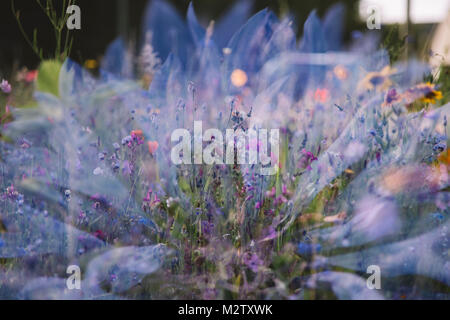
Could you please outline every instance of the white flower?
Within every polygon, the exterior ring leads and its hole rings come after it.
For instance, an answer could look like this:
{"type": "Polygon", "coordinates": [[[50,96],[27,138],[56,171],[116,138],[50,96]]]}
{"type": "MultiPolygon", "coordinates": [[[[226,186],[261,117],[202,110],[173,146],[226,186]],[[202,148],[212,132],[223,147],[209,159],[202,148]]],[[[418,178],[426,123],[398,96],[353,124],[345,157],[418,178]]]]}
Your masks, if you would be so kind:
{"type": "Polygon", "coordinates": [[[97,176],[98,175],[102,175],[104,173],[102,169],[100,167],[96,167],[98,168],[94,169],[93,174],[97,176]]]}

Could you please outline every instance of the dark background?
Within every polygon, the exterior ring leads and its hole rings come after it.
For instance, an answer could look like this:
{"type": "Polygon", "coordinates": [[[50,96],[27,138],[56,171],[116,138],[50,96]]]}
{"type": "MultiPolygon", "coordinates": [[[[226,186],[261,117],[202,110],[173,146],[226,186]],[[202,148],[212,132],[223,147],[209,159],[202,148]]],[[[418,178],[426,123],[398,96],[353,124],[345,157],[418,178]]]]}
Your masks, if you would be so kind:
{"type": "MultiPolygon", "coordinates": [[[[81,63],[87,59],[99,59],[108,45],[120,34],[125,34],[130,38],[139,39],[142,17],[149,0],[77,0],[75,4],[80,5],[82,29],[74,31],[74,42],[71,57],[81,63]]],[[[39,60],[25,40],[19,29],[18,25],[11,8],[11,0],[0,0],[0,75],[6,77],[19,68],[25,66],[32,69],[37,67],[39,60]]],[[[15,0],[15,9],[20,10],[21,22],[28,35],[32,37],[33,29],[38,28],[38,45],[51,53],[54,47],[54,40],[53,33],[48,19],[34,0],[15,0]]],[[[330,6],[339,1],[327,0],[255,0],[253,9],[254,13],[268,6],[278,14],[284,10],[289,10],[295,17],[299,33],[301,35],[303,23],[311,10],[316,9],[321,17],[330,6]]],[[[235,0],[194,0],[194,7],[199,18],[206,26],[209,20],[216,20],[231,7],[235,0]]],[[[364,26],[357,18],[357,0],[344,0],[347,9],[346,32],[347,36],[351,30],[360,29],[364,26]]],[[[188,0],[169,0],[177,9],[181,16],[185,16],[189,2],[188,0]]],[[[54,3],[60,4],[62,0],[54,0],[54,3]]]]}

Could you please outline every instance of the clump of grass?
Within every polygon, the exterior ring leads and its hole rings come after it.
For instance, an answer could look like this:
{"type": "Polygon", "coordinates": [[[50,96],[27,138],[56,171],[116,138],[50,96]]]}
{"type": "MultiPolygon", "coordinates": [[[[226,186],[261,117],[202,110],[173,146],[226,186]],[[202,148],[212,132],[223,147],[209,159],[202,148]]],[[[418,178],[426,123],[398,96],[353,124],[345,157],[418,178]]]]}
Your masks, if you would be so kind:
{"type": "Polygon", "coordinates": [[[25,39],[32,49],[35,54],[42,60],[49,59],[47,58],[63,61],[70,55],[73,43],[73,37],[69,29],[66,28],[67,21],[70,15],[66,12],[66,8],[75,4],[76,0],[62,0],[61,12],[56,6],[52,0],[35,0],[44,13],[48,18],[53,28],[55,40],[55,49],[53,53],[45,52],[43,48],[38,45],[38,31],[35,27],[31,38],[24,29],[21,20],[21,15],[20,10],[16,10],[15,4],[15,0],[11,0],[11,7],[18,24],[19,28],[25,39]]]}

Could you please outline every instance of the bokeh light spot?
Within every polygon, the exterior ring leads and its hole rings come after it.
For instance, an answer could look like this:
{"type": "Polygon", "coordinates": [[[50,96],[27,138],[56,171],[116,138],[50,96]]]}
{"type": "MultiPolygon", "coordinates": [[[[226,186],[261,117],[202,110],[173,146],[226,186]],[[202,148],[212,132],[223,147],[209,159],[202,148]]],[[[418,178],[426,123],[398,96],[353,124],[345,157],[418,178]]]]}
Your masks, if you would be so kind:
{"type": "Polygon", "coordinates": [[[231,80],[232,84],[236,87],[241,87],[245,85],[247,83],[248,79],[247,75],[243,70],[239,69],[235,69],[232,73],[231,76],[231,80]]]}

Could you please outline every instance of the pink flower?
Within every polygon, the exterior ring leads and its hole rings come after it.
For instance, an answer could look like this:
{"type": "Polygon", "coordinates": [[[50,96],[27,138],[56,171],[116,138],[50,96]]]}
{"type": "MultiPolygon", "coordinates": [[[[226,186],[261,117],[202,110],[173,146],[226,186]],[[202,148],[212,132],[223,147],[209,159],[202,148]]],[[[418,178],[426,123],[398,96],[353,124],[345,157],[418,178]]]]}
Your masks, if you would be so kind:
{"type": "Polygon", "coordinates": [[[11,184],[11,186],[7,188],[6,194],[8,198],[13,199],[14,199],[18,196],[18,192],[15,190],[14,185],[11,184]]]}
{"type": "Polygon", "coordinates": [[[275,205],[280,205],[287,202],[287,199],[283,196],[281,195],[277,197],[274,202],[275,205]]]}
{"type": "Polygon", "coordinates": [[[298,162],[297,167],[300,168],[304,169],[311,170],[311,164],[312,162],[317,160],[317,157],[311,152],[304,149],[300,152],[302,153],[299,161],[298,162]]]}
{"type": "Polygon", "coordinates": [[[159,198],[155,192],[154,196],[154,200],[151,202],[151,206],[157,205],[161,202],[159,198]]]}
{"type": "Polygon", "coordinates": [[[146,197],[142,200],[145,202],[150,202],[151,200],[151,196],[153,192],[151,188],[147,193],[146,197]]]}
{"type": "Polygon", "coordinates": [[[276,193],[276,188],[274,187],[270,190],[272,191],[266,191],[266,197],[273,198],[275,197],[276,193]]]}

